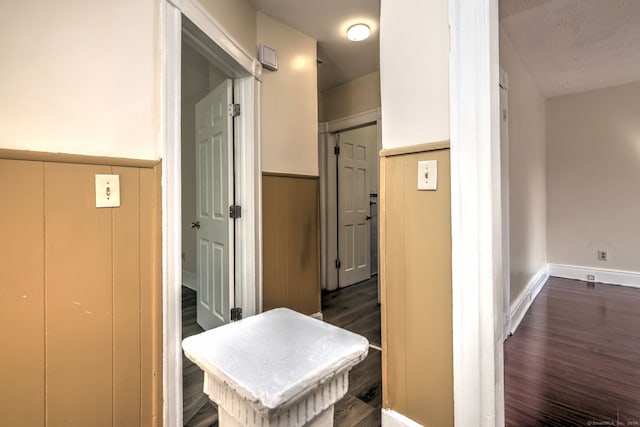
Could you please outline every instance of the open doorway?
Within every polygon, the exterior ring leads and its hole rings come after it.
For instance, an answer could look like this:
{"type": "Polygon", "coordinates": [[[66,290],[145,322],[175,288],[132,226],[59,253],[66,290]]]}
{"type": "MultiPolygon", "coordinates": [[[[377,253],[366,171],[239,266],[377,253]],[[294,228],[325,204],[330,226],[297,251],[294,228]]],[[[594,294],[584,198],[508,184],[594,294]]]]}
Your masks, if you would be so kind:
{"type": "Polygon", "coordinates": [[[381,336],[381,314],[379,300],[378,261],[378,204],[379,182],[380,114],[378,109],[320,125],[320,145],[322,250],[322,263],[323,269],[322,314],[325,321],[366,337],[370,344],[369,354],[363,363],[354,368],[350,375],[351,386],[347,395],[336,405],[334,425],[380,425],[382,401],[381,336]]]}
{"type": "MultiPolygon", "coordinates": [[[[187,384],[183,387],[185,359],[182,352],[183,317],[189,315],[193,318],[191,334],[229,321],[233,313],[251,315],[260,310],[261,274],[259,187],[260,157],[259,136],[256,131],[259,118],[257,99],[260,89],[260,72],[251,56],[237,46],[225,31],[202,10],[178,7],[166,2],[166,21],[165,102],[163,113],[166,120],[163,136],[163,312],[164,326],[163,349],[164,367],[163,372],[165,423],[176,426],[193,425],[194,420],[189,413],[182,395],[187,393],[187,384]],[[183,182],[183,172],[194,174],[195,194],[191,185],[191,210],[183,214],[183,182]],[[207,238],[210,244],[204,249],[198,231],[208,233],[201,214],[222,224],[207,238]],[[208,140],[190,153],[183,153],[183,139],[198,142],[200,136],[208,140]],[[195,231],[195,249],[192,241],[183,255],[183,235],[188,233],[183,230],[195,231]],[[197,71],[183,69],[183,59],[195,62],[197,71]],[[200,305],[207,306],[209,318],[198,316],[200,305]],[[193,131],[191,137],[182,135],[182,124],[193,131]],[[226,139],[214,128],[223,122],[226,139]],[[191,312],[182,309],[184,300],[191,300],[191,312]],[[218,286],[199,293],[204,283],[218,286]],[[195,88],[183,91],[183,83],[193,84],[195,88]],[[200,173],[198,169],[206,163],[212,167],[200,173]],[[190,274],[183,275],[183,263],[190,274]],[[182,156],[195,158],[195,164],[182,156]],[[201,164],[197,158],[209,159],[201,164]],[[198,175],[207,179],[199,183],[198,175]],[[197,208],[193,216],[193,199],[197,208]],[[234,241],[241,241],[243,245],[234,245],[234,241]]],[[[201,385],[193,387],[201,394],[201,385]]]]}
{"type": "Polygon", "coordinates": [[[320,124],[319,151],[321,178],[321,239],[322,291],[330,291],[371,280],[377,281],[379,249],[378,229],[379,153],[381,146],[380,110],[376,109],[338,120],[320,124]]]}
{"type": "Polygon", "coordinates": [[[338,287],[344,287],[363,282],[377,277],[378,239],[377,208],[378,182],[377,125],[373,123],[358,128],[345,130],[335,134],[336,144],[334,151],[336,158],[336,171],[337,253],[338,287]]]}
{"type": "MultiPolygon", "coordinates": [[[[229,322],[234,300],[234,246],[234,219],[230,217],[229,206],[234,205],[233,111],[228,112],[228,106],[233,104],[233,83],[231,77],[210,61],[192,37],[183,34],[181,67],[181,167],[182,213],[182,339],[229,322]]],[[[183,357],[183,426],[213,424],[218,420],[215,406],[203,392],[203,372],[187,359],[183,357]]]]}

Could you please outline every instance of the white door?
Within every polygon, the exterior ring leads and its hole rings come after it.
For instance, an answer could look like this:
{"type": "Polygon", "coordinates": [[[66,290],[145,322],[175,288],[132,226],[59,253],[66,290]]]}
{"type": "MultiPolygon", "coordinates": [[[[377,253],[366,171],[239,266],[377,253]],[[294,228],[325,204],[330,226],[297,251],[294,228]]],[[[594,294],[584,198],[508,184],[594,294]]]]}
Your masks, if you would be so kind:
{"type": "Polygon", "coordinates": [[[206,330],[228,323],[230,319],[230,309],[234,297],[233,286],[233,222],[229,217],[230,200],[233,194],[233,143],[232,118],[228,113],[228,107],[232,99],[232,80],[226,80],[199,102],[196,106],[196,142],[197,220],[196,224],[198,285],[197,306],[197,323],[206,330]]]}
{"type": "Polygon", "coordinates": [[[370,211],[369,198],[369,156],[371,155],[368,142],[351,136],[349,131],[339,134],[339,142],[340,152],[338,156],[338,230],[340,268],[339,269],[339,287],[347,286],[370,278],[370,253],[369,230],[370,211]]]}

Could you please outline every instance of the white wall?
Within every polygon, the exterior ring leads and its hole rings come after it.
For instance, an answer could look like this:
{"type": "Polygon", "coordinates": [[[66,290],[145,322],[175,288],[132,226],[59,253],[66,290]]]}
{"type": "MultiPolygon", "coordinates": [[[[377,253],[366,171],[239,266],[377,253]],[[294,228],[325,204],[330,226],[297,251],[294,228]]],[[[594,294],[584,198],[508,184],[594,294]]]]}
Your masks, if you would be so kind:
{"type": "Polygon", "coordinates": [[[267,45],[277,50],[278,56],[278,70],[274,72],[264,69],[261,99],[261,119],[262,163],[263,171],[311,175],[318,175],[318,122],[316,40],[297,31],[261,13],[258,13],[258,43],[267,45]]]}
{"type": "Polygon", "coordinates": [[[380,50],[380,68],[382,111],[383,122],[382,137],[383,148],[392,148],[440,141],[449,140],[449,35],[448,0],[382,0],[381,5],[380,50]]]}
{"type": "Polygon", "coordinates": [[[640,82],[621,86],[547,99],[546,107],[548,223],[547,242],[548,261],[552,263],[640,272],[640,229],[638,222],[640,211],[639,183],[640,177],[640,82]],[[598,248],[608,251],[608,261],[599,261],[596,257],[598,248]]]}
{"type": "Polygon", "coordinates": [[[257,56],[256,39],[256,11],[249,0],[198,0],[211,15],[212,15],[240,46],[250,55],[257,56]]]}
{"type": "Polygon", "coordinates": [[[500,29],[500,65],[507,72],[509,81],[508,87],[509,159],[510,259],[510,302],[516,301],[528,283],[546,263],[546,189],[545,124],[545,101],[512,45],[505,32],[500,29]]]}
{"type": "Polygon", "coordinates": [[[379,108],[381,104],[380,99],[380,73],[377,71],[365,75],[325,91],[320,94],[320,107],[319,122],[328,121],[339,119],[362,112],[379,108]]]}
{"type": "Polygon", "coordinates": [[[23,2],[3,2],[0,12],[0,110],[0,147],[16,149],[150,159],[160,158],[159,132],[160,78],[159,2],[154,0],[139,0],[119,3],[116,7],[97,0],[70,0],[62,2],[34,0],[23,2]]]}

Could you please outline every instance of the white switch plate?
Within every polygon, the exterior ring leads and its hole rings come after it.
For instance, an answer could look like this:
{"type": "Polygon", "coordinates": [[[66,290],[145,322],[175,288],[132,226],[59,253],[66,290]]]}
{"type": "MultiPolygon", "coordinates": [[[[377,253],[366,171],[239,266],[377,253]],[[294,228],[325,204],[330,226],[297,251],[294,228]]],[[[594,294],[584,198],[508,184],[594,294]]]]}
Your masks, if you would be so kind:
{"type": "Polygon", "coordinates": [[[418,190],[437,190],[437,160],[426,160],[424,161],[419,161],[418,164],[418,185],[417,183],[418,190]]]}
{"type": "Polygon", "coordinates": [[[120,207],[120,194],[119,175],[115,175],[95,174],[96,198],[96,208],[111,207],[120,207]]]}

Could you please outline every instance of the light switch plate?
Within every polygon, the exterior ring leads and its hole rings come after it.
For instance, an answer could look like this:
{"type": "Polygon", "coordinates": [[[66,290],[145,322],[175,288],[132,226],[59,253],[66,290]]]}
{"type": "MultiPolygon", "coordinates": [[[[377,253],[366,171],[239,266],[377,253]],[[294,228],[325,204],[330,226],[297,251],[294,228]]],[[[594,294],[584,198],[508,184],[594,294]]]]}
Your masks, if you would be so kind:
{"type": "Polygon", "coordinates": [[[119,175],[115,175],[95,174],[96,200],[96,208],[113,207],[120,207],[120,194],[119,175]]]}
{"type": "Polygon", "coordinates": [[[418,164],[418,185],[417,183],[418,190],[437,190],[437,160],[427,160],[423,161],[419,161],[418,164]]]}

